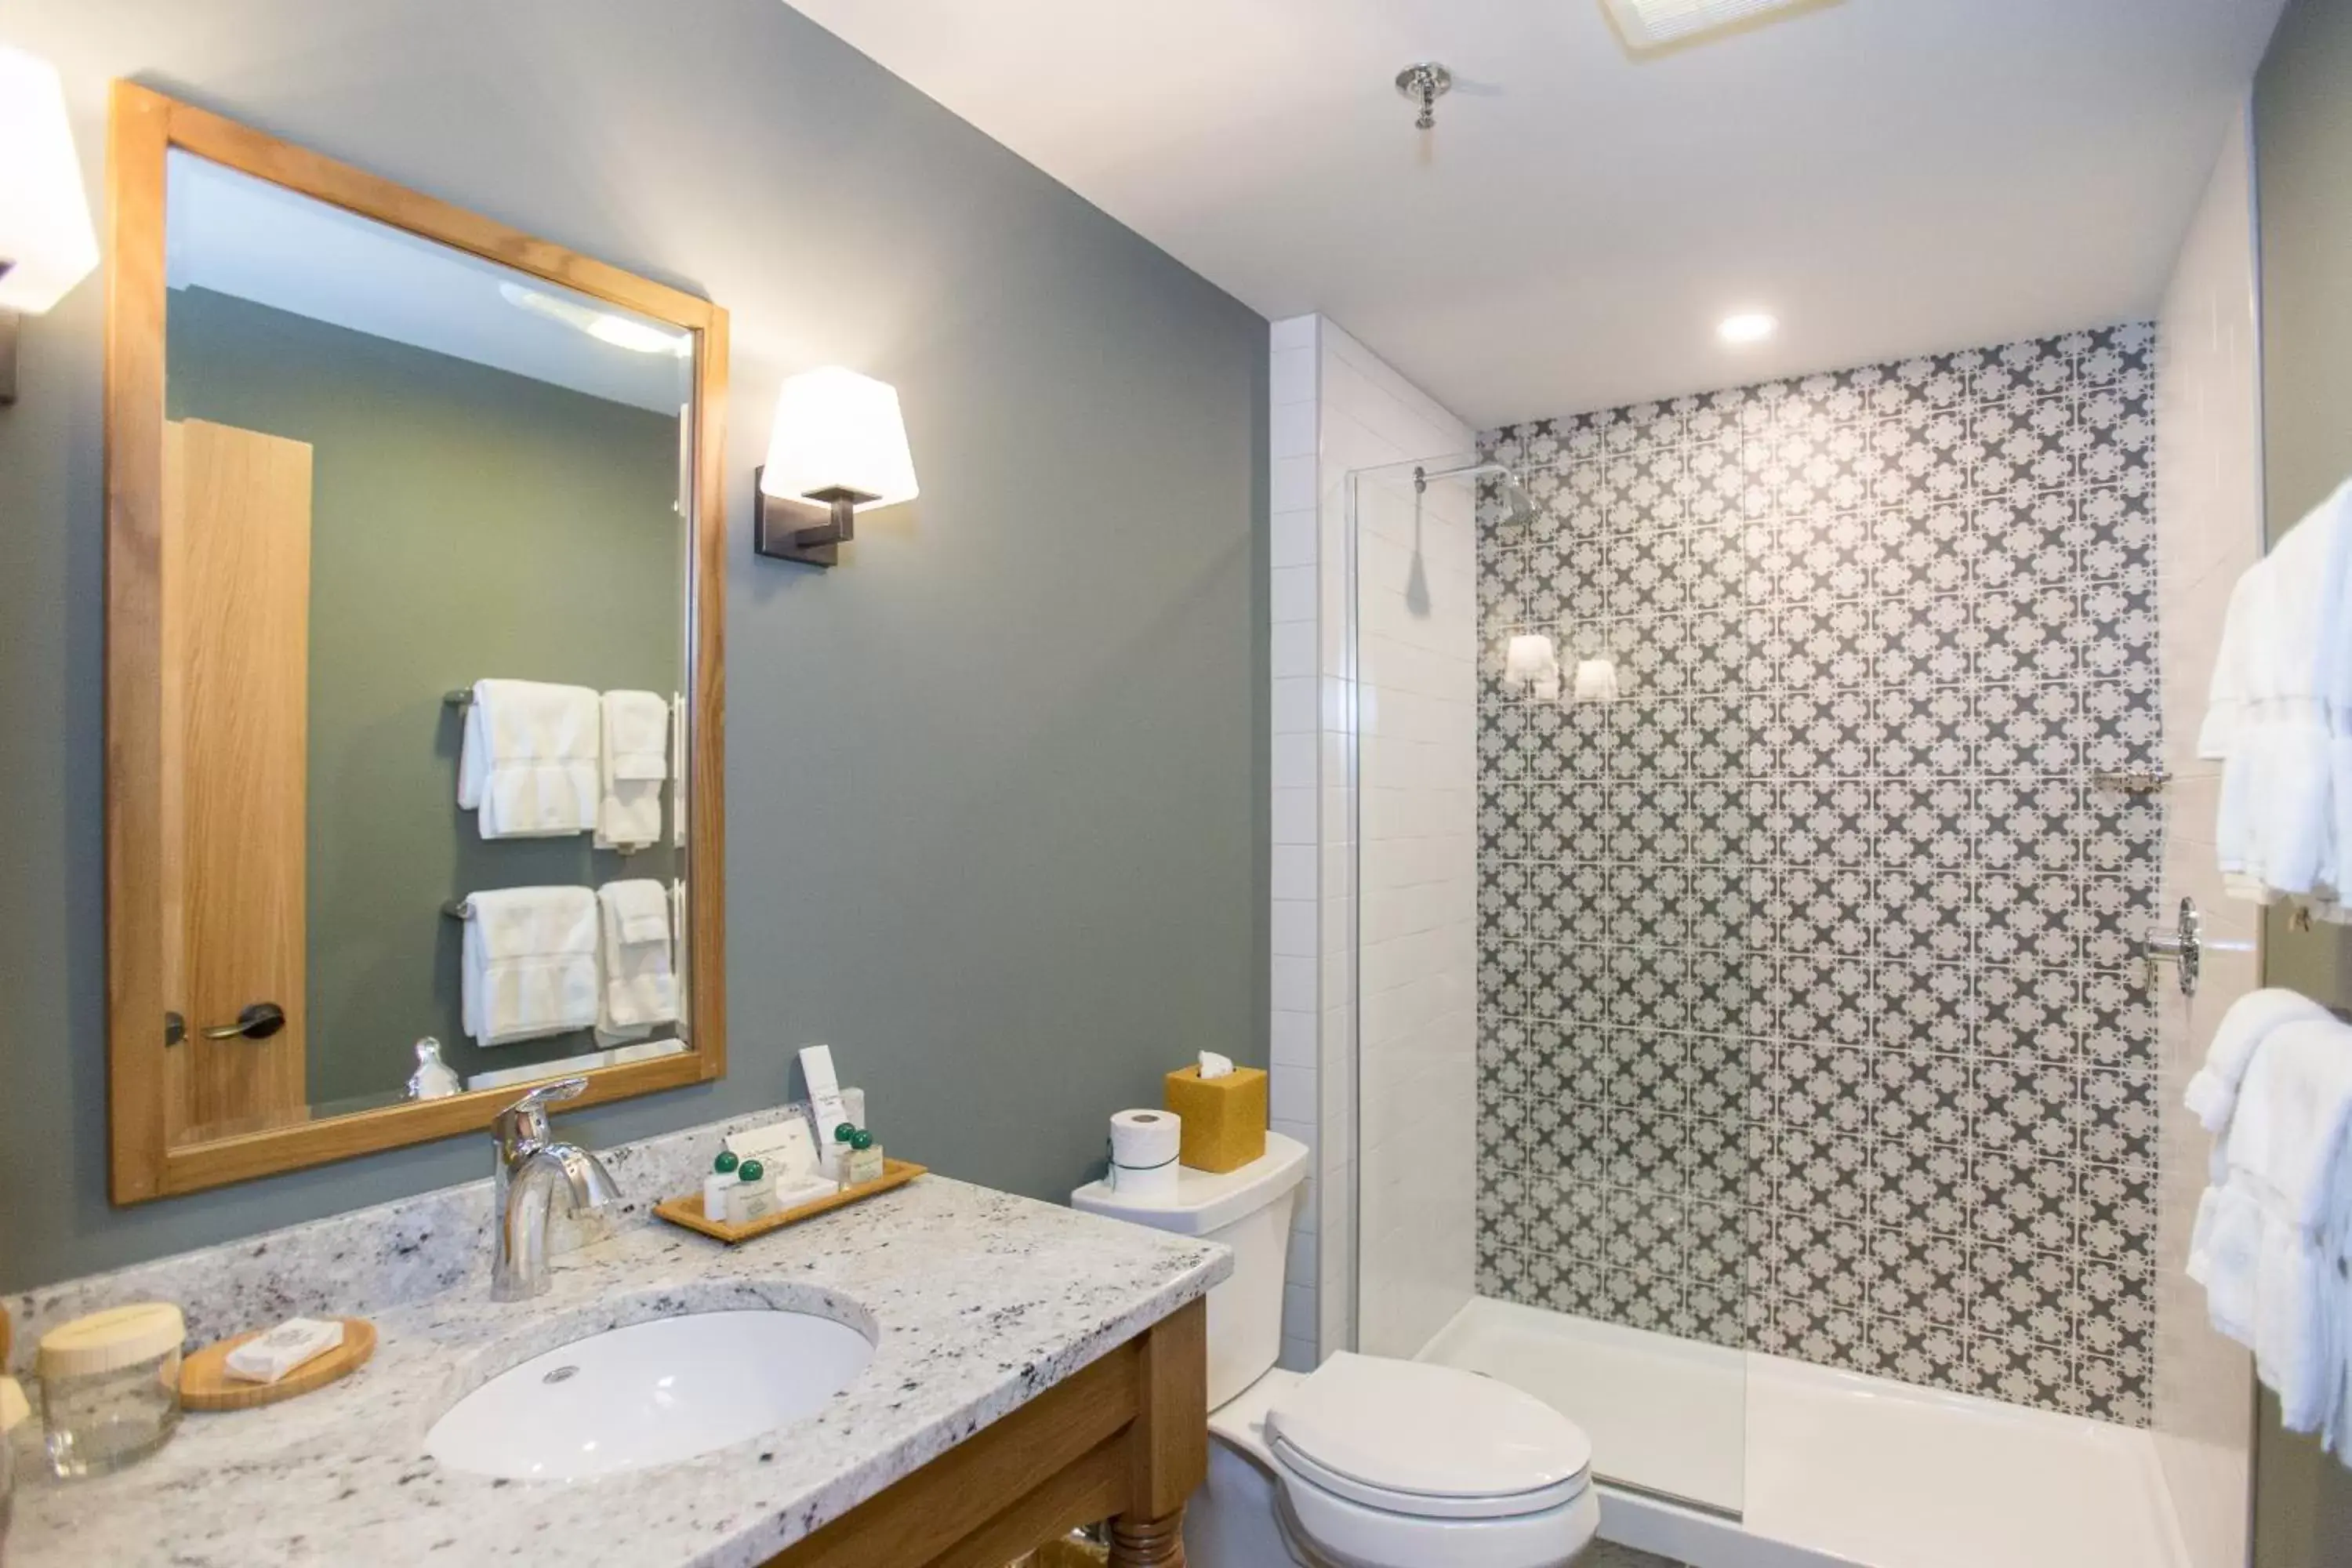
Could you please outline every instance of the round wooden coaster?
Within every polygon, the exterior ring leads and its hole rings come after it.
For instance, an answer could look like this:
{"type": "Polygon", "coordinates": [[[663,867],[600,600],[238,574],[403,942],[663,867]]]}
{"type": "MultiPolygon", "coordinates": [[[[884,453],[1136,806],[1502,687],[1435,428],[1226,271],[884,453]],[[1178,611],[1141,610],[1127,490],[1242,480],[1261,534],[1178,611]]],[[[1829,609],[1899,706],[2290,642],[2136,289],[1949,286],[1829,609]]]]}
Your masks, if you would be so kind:
{"type": "Polygon", "coordinates": [[[184,1359],[181,1378],[182,1405],[188,1410],[222,1411],[257,1407],[296,1397],[335,1381],[367,1362],[375,1348],[377,1335],[373,1324],[365,1319],[341,1318],[345,1336],[339,1346],[294,1369],[274,1384],[254,1383],[228,1376],[226,1364],[228,1352],[267,1331],[253,1331],[210,1345],[184,1359]]]}

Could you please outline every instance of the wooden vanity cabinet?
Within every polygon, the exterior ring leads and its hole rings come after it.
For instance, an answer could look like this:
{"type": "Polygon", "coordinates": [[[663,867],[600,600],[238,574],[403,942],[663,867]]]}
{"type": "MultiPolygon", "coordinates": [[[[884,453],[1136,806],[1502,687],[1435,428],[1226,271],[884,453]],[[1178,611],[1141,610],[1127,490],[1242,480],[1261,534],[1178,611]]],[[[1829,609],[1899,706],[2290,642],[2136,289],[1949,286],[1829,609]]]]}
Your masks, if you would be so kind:
{"type": "Polygon", "coordinates": [[[958,1445],[770,1561],[766,1568],[999,1568],[1054,1536],[1083,1524],[1110,1519],[1113,1568],[1182,1568],[1181,1523],[1185,1500],[1204,1478],[1207,1464],[1205,1300],[1197,1300],[958,1445]]]}

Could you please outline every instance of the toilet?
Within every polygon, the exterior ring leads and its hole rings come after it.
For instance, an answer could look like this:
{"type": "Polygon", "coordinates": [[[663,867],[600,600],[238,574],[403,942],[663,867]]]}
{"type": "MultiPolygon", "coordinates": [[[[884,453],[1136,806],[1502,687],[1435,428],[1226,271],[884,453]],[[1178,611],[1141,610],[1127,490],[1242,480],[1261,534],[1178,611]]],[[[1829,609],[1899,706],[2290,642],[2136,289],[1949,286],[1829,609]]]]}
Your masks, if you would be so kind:
{"type": "Polygon", "coordinates": [[[1093,1183],[1071,1194],[1074,1208],[1230,1246],[1235,1270],[1207,1298],[1210,1470],[1188,1505],[1183,1538],[1191,1568],[1277,1568],[1286,1561],[1316,1568],[1556,1568],[1575,1559],[1594,1536],[1599,1515],[1588,1437],[1562,1415],[1509,1385],[1452,1367],[1339,1352],[1308,1374],[1277,1369],[1287,1237],[1309,1152],[1297,1142],[1270,1132],[1263,1158],[1223,1175],[1181,1168],[1174,1195],[1152,1200],[1093,1183]]]}

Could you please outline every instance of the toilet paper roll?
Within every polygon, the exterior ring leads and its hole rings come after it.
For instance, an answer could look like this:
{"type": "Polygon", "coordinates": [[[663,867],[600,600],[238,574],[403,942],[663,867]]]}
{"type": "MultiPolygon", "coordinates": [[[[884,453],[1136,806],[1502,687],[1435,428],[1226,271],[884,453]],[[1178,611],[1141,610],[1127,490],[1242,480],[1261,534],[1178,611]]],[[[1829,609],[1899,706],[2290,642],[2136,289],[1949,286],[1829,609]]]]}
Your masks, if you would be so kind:
{"type": "Polygon", "coordinates": [[[1148,1168],[1133,1168],[1112,1164],[1108,1173],[1108,1184],[1123,1198],[1144,1203],[1173,1203],[1179,1195],[1181,1167],[1174,1158],[1160,1165],[1148,1168]]]}
{"type": "Polygon", "coordinates": [[[1149,1202],[1173,1201],[1178,1192],[1181,1120],[1167,1110],[1138,1109],[1117,1112],[1110,1121],[1110,1161],[1107,1183],[1124,1197],[1149,1202]]]}
{"type": "Polygon", "coordinates": [[[1172,1163],[1178,1158],[1181,1147],[1181,1118],[1168,1110],[1153,1109],[1131,1109],[1115,1113],[1110,1120],[1110,1155],[1113,1165],[1139,1170],[1172,1163]]]}

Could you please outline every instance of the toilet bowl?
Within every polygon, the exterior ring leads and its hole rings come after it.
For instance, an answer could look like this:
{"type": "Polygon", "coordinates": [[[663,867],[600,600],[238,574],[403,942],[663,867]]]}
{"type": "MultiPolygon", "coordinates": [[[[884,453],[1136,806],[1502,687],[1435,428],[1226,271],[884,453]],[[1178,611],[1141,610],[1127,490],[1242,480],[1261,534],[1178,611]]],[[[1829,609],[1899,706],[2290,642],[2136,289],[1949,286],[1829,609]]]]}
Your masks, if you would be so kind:
{"type": "Polygon", "coordinates": [[[1307,1151],[1295,1141],[1269,1133],[1265,1157],[1224,1175],[1181,1169],[1174,1195],[1150,1201],[1094,1184],[1072,1194],[1076,1208],[1222,1242],[1234,1249],[1234,1274],[1210,1293],[1208,1307],[1210,1448],[1208,1478],[1188,1503],[1184,1542],[1191,1568],[1278,1568],[1285,1561],[1317,1568],[1555,1568],[1571,1562],[1591,1540],[1599,1521],[1588,1438],[1562,1415],[1517,1389],[1459,1369],[1340,1352],[1308,1374],[1276,1369],[1286,1237],[1307,1151]]]}

